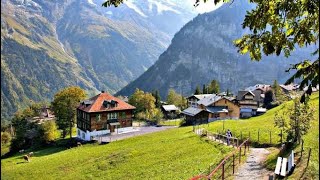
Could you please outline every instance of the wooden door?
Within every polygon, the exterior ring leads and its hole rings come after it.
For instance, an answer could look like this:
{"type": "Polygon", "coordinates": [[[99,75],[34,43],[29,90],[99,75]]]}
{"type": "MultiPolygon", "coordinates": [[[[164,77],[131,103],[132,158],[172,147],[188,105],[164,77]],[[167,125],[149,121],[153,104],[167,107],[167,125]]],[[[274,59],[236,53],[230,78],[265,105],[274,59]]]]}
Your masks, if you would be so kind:
{"type": "Polygon", "coordinates": [[[115,126],[114,125],[110,125],[110,131],[111,133],[115,131],[115,126]]]}

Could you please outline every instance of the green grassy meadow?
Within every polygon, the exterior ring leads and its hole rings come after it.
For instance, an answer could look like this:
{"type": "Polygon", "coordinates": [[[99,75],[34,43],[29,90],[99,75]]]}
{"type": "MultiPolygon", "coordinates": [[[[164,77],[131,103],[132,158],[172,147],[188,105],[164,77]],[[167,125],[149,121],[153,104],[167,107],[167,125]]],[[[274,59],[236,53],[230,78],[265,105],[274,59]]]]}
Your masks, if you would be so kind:
{"type": "Polygon", "coordinates": [[[182,127],[145,135],[130,138],[110,143],[105,145],[89,144],[79,147],[65,150],[57,148],[50,148],[34,152],[34,156],[29,164],[22,159],[21,154],[5,159],[1,160],[1,178],[6,179],[95,179],[187,179],[206,170],[210,164],[218,164],[223,157],[233,149],[213,142],[209,142],[192,133],[192,127],[182,127]]]}
{"type": "Polygon", "coordinates": [[[180,126],[180,122],[181,124],[182,119],[177,119],[173,120],[166,120],[160,121],[161,126],[162,125],[171,126],[180,126]]]}
{"type": "MultiPolygon", "coordinates": [[[[223,125],[225,130],[229,129],[232,131],[233,135],[239,138],[242,131],[242,137],[245,138],[249,137],[249,131],[250,133],[250,141],[256,145],[265,145],[278,146],[280,142],[280,136],[277,135],[280,134],[281,130],[274,126],[274,118],[275,112],[279,111],[283,111],[287,106],[294,103],[290,101],[268,111],[264,114],[260,116],[253,117],[249,119],[241,120],[225,120],[223,123],[223,120],[213,122],[208,125],[200,125],[200,127],[204,128],[211,132],[223,132],[223,125]],[[260,136],[258,142],[258,131],[260,131],[260,136]],[[270,142],[270,131],[271,133],[271,145],[270,142]]],[[[303,137],[304,141],[304,148],[303,157],[301,162],[297,168],[289,179],[296,179],[302,176],[312,179],[319,179],[319,93],[314,93],[310,98],[311,107],[315,108],[316,111],[314,115],[314,119],[311,123],[311,127],[308,133],[303,137]],[[308,154],[309,147],[312,151],[308,168],[305,168],[308,154]]],[[[269,148],[273,151],[269,156],[266,163],[267,169],[274,170],[276,163],[276,161],[279,150],[275,148],[269,148]]],[[[301,152],[301,146],[299,145],[293,150],[296,152],[301,152]]]]}

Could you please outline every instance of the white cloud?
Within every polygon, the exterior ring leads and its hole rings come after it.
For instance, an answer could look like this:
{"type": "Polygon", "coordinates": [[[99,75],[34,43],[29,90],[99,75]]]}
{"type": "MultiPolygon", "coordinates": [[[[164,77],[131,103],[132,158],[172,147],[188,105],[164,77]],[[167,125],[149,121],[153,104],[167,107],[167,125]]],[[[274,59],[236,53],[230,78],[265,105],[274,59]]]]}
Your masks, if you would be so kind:
{"type": "Polygon", "coordinates": [[[124,2],[128,7],[132,9],[139,14],[144,17],[147,17],[136,5],[131,2],[133,1],[124,1],[124,2]]]}

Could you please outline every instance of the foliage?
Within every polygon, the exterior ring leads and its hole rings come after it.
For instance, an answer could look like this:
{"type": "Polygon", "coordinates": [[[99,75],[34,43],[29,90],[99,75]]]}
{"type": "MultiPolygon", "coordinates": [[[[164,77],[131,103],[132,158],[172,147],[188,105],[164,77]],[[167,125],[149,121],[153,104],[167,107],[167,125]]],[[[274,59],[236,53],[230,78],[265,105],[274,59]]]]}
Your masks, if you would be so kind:
{"type": "Polygon", "coordinates": [[[288,96],[284,93],[282,89],[278,83],[277,80],[274,80],[274,82],[272,86],[273,92],[274,92],[275,100],[277,104],[281,104],[286,101],[290,100],[289,96],[288,96]]]}
{"type": "Polygon", "coordinates": [[[156,90],[152,92],[152,94],[155,99],[155,104],[156,108],[161,108],[161,99],[160,95],[159,90],[156,90]]]}
{"type": "Polygon", "coordinates": [[[204,94],[208,94],[208,87],[205,86],[207,85],[203,84],[202,94],[203,93],[204,94]]]}
{"type": "Polygon", "coordinates": [[[11,141],[12,137],[11,137],[10,133],[6,132],[1,132],[1,145],[6,144],[7,144],[11,141]]]}
{"type": "Polygon", "coordinates": [[[209,165],[215,166],[219,164],[222,158],[232,151],[233,149],[217,143],[204,141],[192,132],[192,127],[185,127],[181,128],[176,128],[159,132],[138,136],[110,143],[106,145],[86,144],[81,147],[63,150],[51,148],[33,152],[38,155],[32,158],[32,163],[26,164],[16,164],[23,161],[17,157],[20,155],[1,160],[1,177],[5,179],[62,179],[74,179],[74,177],[81,177],[91,179],[187,179],[203,171],[207,170],[209,165]]]}
{"type": "Polygon", "coordinates": [[[187,105],[187,101],[185,97],[184,97],[180,94],[175,92],[173,89],[169,89],[168,95],[167,98],[167,102],[168,104],[172,104],[178,107],[180,107],[180,109],[185,109],[187,105]]]}
{"type": "MultiPolygon", "coordinates": [[[[236,46],[238,47],[241,54],[249,53],[251,58],[258,61],[261,60],[261,50],[265,55],[275,54],[278,56],[283,52],[286,57],[289,57],[291,52],[294,51],[296,44],[302,47],[315,43],[316,44],[319,39],[319,4],[317,0],[279,1],[274,0],[270,1],[266,0],[258,1],[254,0],[253,3],[256,3],[257,7],[246,14],[243,24],[243,28],[249,28],[252,32],[252,34],[247,34],[235,41],[236,46]]],[[[291,83],[296,79],[301,78],[303,79],[300,85],[301,90],[308,84],[310,90],[312,86],[315,87],[319,84],[319,55],[313,63],[309,60],[304,60],[299,63],[294,65],[288,70],[293,69],[298,71],[285,83],[287,84],[291,83]]],[[[313,55],[318,54],[319,48],[318,48],[313,55]]],[[[307,94],[312,94],[309,90],[307,94]]]]}
{"type": "Polygon", "coordinates": [[[293,105],[288,107],[286,113],[281,113],[283,114],[276,113],[274,118],[275,126],[280,128],[284,130],[286,132],[287,136],[287,141],[298,142],[296,141],[300,142],[302,136],[306,134],[310,128],[310,122],[314,119],[313,115],[314,113],[314,109],[310,107],[308,103],[304,104],[302,104],[296,99],[294,99],[294,101],[293,105]]]}
{"type": "Polygon", "coordinates": [[[201,94],[201,91],[199,86],[196,86],[196,89],[194,93],[196,95],[201,94]]]}
{"type": "Polygon", "coordinates": [[[212,80],[208,86],[208,93],[211,94],[216,94],[220,92],[220,86],[218,81],[216,80],[212,80]]]}
{"type": "Polygon", "coordinates": [[[135,117],[138,119],[142,120],[150,120],[158,122],[164,116],[159,108],[156,108],[157,101],[156,100],[157,95],[158,97],[158,103],[160,103],[160,97],[158,91],[155,91],[154,94],[148,93],[138,89],[137,88],[135,92],[131,97],[130,95],[129,102],[130,104],[136,107],[135,113],[135,117]]]}
{"type": "Polygon", "coordinates": [[[269,91],[266,91],[264,100],[263,101],[264,108],[265,107],[269,109],[271,108],[269,108],[271,104],[274,100],[274,94],[272,90],[268,90],[269,91]]]}
{"type": "Polygon", "coordinates": [[[314,109],[310,107],[308,103],[302,104],[296,99],[294,99],[294,105],[290,107],[289,108],[289,129],[287,129],[288,133],[288,138],[289,140],[293,140],[293,142],[296,142],[301,140],[302,136],[306,134],[310,128],[310,124],[311,120],[313,120],[314,109]]]}
{"type": "Polygon", "coordinates": [[[59,133],[55,122],[53,121],[48,121],[41,124],[41,130],[43,135],[42,136],[43,140],[47,143],[53,142],[54,141],[59,137],[59,133]]]}
{"type": "Polygon", "coordinates": [[[79,87],[75,86],[71,86],[63,89],[56,93],[53,100],[52,105],[56,118],[56,122],[58,126],[58,128],[62,130],[62,137],[65,138],[67,133],[69,132],[71,138],[72,134],[72,128],[74,125],[76,121],[76,109],[79,105],[80,101],[85,99],[86,98],[86,94],[84,90],[79,87]]]}

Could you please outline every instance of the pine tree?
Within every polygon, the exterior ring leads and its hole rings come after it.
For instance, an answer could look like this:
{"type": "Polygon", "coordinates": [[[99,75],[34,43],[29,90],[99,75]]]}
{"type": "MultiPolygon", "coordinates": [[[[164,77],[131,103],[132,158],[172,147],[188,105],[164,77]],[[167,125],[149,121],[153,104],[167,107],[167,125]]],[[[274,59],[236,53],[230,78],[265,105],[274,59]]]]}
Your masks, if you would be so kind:
{"type": "Polygon", "coordinates": [[[194,94],[197,95],[197,94],[201,94],[201,91],[199,86],[197,86],[194,94]]]}

